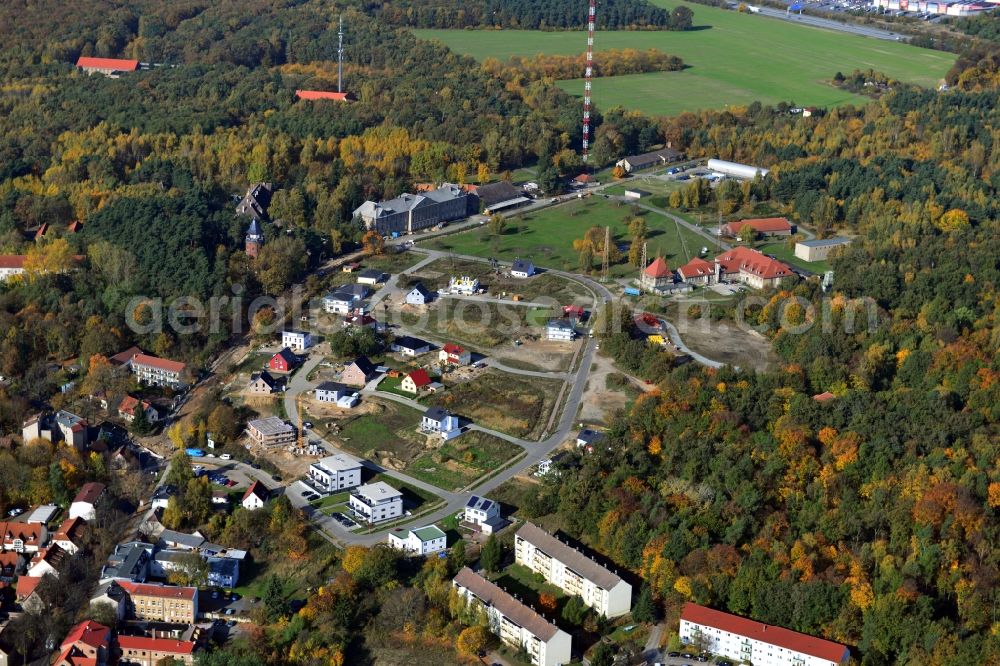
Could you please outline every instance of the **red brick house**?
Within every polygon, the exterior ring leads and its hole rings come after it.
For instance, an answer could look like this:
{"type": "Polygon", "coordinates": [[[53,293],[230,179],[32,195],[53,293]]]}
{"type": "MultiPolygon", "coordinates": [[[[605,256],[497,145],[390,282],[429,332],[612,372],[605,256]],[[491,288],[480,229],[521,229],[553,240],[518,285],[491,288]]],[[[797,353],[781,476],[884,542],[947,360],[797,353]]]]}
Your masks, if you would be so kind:
{"type": "Polygon", "coordinates": [[[288,348],[286,347],[274,354],[268,362],[268,369],[278,372],[288,373],[299,364],[299,358],[288,348]]]}

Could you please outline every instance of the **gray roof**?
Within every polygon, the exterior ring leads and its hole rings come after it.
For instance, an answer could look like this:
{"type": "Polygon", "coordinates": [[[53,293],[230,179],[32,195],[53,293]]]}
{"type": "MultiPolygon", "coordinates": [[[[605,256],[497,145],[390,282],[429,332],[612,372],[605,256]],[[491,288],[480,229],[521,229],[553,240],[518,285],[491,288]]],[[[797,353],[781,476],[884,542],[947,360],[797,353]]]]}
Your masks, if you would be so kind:
{"type": "Polygon", "coordinates": [[[528,272],[533,272],[534,268],[533,264],[530,260],[524,259],[516,258],[512,265],[511,271],[528,272]]]}
{"type": "Polygon", "coordinates": [[[424,205],[428,205],[435,202],[440,203],[467,196],[459,187],[445,183],[438,189],[417,195],[404,193],[394,199],[378,202],[367,201],[354,211],[354,214],[374,218],[386,217],[390,215],[411,210],[424,205]]]}
{"type": "Polygon", "coordinates": [[[431,292],[419,282],[411,288],[411,292],[416,291],[420,293],[424,296],[429,296],[431,292]]]}
{"type": "Polygon", "coordinates": [[[34,509],[24,520],[25,523],[35,523],[46,524],[52,520],[59,510],[59,507],[52,505],[41,505],[34,509]]]}
{"type": "Polygon", "coordinates": [[[321,459],[314,464],[331,471],[344,471],[359,468],[362,466],[361,460],[355,457],[345,453],[339,453],[321,459]]]}
{"type": "Polygon", "coordinates": [[[164,530],[160,535],[160,540],[165,543],[176,543],[191,548],[196,548],[200,546],[205,542],[205,538],[201,535],[184,533],[172,530],[164,530]]]}
{"type": "Polygon", "coordinates": [[[516,536],[530,543],[599,587],[609,591],[621,582],[621,578],[579,551],[546,532],[532,523],[527,522],[517,531],[516,536]]]}
{"type": "Polygon", "coordinates": [[[468,508],[487,512],[494,505],[494,501],[480,496],[473,495],[468,501],[465,508],[468,508]]]}
{"type": "Polygon", "coordinates": [[[294,431],[294,427],[285,423],[280,417],[272,416],[263,419],[259,419],[248,422],[248,426],[251,426],[265,436],[270,436],[288,432],[294,431]]]}
{"type": "Polygon", "coordinates": [[[259,236],[263,235],[260,225],[256,217],[255,216],[252,220],[247,232],[247,236],[259,236]]]}
{"type": "Polygon", "coordinates": [[[378,269],[370,268],[372,269],[366,269],[358,274],[358,278],[369,278],[376,279],[380,280],[383,276],[384,272],[378,269]]]}
{"type": "Polygon", "coordinates": [[[560,630],[535,611],[522,603],[493,583],[484,578],[467,567],[463,567],[453,579],[456,584],[468,590],[484,603],[494,607],[510,621],[526,629],[533,635],[542,640],[547,641],[557,634],[560,630]]]}
{"type": "Polygon", "coordinates": [[[331,381],[325,381],[316,386],[316,391],[342,392],[349,390],[345,384],[331,381]]]}
{"type": "Polygon", "coordinates": [[[817,239],[801,241],[798,244],[808,247],[824,247],[850,244],[851,239],[844,237],[835,237],[837,238],[823,239],[817,239]]]}
{"type": "Polygon", "coordinates": [[[238,575],[239,560],[225,557],[210,557],[207,561],[210,572],[213,574],[236,578],[238,575]]]}
{"type": "Polygon", "coordinates": [[[432,407],[424,411],[423,418],[427,418],[437,422],[440,422],[450,414],[447,411],[439,407],[432,407]]]}
{"type": "Polygon", "coordinates": [[[579,432],[577,439],[586,443],[591,444],[602,440],[606,437],[605,433],[588,428],[584,428],[579,432]]]}
{"type": "Polygon", "coordinates": [[[254,383],[258,380],[264,381],[268,386],[273,388],[276,384],[276,379],[266,371],[261,371],[263,372],[252,373],[250,379],[250,383],[254,383]]]}
{"type": "Polygon", "coordinates": [[[482,185],[477,188],[476,193],[479,198],[488,209],[493,205],[520,197],[523,193],[508,182],[504,181],[499,182],[482,185]]]}
{"type": "Polygon", "coordinates": [[[555,319],[550,319],[548,323],[548,328],[554,328],[568,330],[575,330],[575,326],[568,319],[562,318],[555,319]]]}
{"type": "Polygon", "coordinates": [[[337,288],[335,292],[328,294],[326,298],[330,299],[348,301],[366,298],[370,291],[366,285],[354,283],[350,283],[337,288]]]}
{"type": "Polygon", "coordinates": [[[418,338],[411,336],[402,336],[395,339],[392,344],[401,348],[410,349],[414,350],[430,346],[430,343],[418,338]]]}

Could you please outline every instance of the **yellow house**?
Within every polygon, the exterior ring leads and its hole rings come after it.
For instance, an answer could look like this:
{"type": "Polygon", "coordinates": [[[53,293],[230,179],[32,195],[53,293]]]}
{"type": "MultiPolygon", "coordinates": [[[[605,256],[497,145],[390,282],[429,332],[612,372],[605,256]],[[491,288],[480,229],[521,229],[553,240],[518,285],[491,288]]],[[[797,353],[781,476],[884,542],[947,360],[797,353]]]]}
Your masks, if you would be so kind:
{"type": "Polygon", "coordinates": [[[663,346],[667,344],[663,336],[658,334],[647,336],[647,342],[651,344],[663,346]]]}

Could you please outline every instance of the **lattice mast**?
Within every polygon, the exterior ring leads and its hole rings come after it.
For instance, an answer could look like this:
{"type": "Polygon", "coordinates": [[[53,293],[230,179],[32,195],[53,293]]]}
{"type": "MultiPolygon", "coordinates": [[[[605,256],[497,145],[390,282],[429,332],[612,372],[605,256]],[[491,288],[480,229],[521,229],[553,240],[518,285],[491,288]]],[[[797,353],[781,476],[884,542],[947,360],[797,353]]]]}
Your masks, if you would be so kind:
{"type": "Polygon", "coordinates": [[[343,26],[343,18],[341,14],[338,36],[338,92],[342,94],[343,70],[343,57],[344,53],[343,42],[344,33],[343,26]]]}
{"type": "Polygon", "coordinates": [[[582,161],[587,164],[589,153],[590,127],[591,96],[593,65],[593,51],[596,9],[596,0],[589,0],[588,19],[588,32],[584,92],[582,147],[582,161]]]}
{"type": "Polygon", "coordinates": [[[607,282],[609,270],[610,246],[611,241],[610,226],[607,226],[605,230],[605,236],[603,248],[601,282],[607,282]]]}

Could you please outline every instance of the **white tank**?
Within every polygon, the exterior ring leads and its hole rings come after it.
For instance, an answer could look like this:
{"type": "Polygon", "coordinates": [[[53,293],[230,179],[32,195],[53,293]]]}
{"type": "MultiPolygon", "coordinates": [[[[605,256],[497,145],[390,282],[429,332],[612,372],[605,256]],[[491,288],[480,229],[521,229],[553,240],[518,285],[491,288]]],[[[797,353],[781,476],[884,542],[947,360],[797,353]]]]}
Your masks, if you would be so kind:
{"type": "Polygon", "coordinates": [[[707,169],[740,178],[751,179],[755,177],[758,173],[762,176],[766,176],[770,171],[764,168],[716,159],[710,159],[707,163],[707,169]]]}

